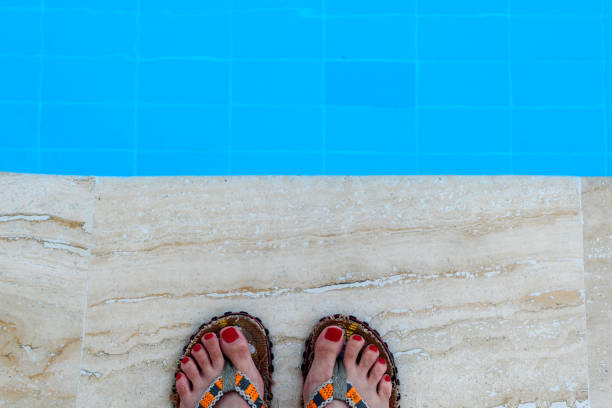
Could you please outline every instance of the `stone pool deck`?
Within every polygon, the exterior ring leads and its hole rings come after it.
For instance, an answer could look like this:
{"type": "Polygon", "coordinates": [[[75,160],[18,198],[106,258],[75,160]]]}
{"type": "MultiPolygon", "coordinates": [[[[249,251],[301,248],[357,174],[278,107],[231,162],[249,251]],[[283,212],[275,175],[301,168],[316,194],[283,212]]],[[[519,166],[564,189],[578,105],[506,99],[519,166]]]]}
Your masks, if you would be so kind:
{"type": "Polygon", "coordinates": [[[201,322],[228,310],[247,310],[261,317],[273,336],[275,359],[274,407],[299,407],[301,377],[299,367],[303,342],[313,324],[326,313],[350,313],[369,321],[388,341],[399,363],[403,408],[466,407],[577,407],[608,408],[612,406],[612,179],[521,177],[244,177],[109,178],[39,176],[0,173],[0,407],[166,407],[176,361],[184,342],[201,322]]]}

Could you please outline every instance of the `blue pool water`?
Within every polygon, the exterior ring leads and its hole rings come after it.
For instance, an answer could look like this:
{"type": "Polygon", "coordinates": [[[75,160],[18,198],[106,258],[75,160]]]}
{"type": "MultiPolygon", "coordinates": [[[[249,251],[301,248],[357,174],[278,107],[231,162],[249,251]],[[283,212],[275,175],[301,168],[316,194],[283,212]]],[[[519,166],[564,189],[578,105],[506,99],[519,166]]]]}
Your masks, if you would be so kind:
{"type": "Polygon", "coordinates": [[[612,168],[609,95],[612,72],[612,0],[317,0],[0,0],[0,171],[99,175],[340,174],[515,174],[609,175],[612,168]]]}

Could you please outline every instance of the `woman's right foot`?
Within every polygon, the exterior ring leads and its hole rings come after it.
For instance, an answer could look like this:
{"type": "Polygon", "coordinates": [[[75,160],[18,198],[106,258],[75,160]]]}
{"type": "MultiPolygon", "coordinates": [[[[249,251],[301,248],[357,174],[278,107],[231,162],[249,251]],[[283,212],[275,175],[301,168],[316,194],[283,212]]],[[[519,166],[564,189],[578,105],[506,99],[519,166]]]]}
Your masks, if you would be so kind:
{"type": "MultiPolygon", "coordinates": [[[[386,374],[387,365],[384,359],[379,357],[379,352],[375,345],[366,345],[364,339],[357,334],[348,339],[345,350],[343,362],[345,367],[348,380],[355,388],[369,408],[389,408],[389,402],[392,391],[392,385],[390,376],[386,374]],[[359,353],[363,350],[360,361],[358,361],[359,353]]],[[[329,326],[323,330],[315,342],[314,351],[314,358],[303,386],[303,396],[304,408],[308,404],[314,391],[322,384],[332,377],[334,365],[343,348],[344,342],[344,331],[339,326],[329,326]]],[[[349,406],[345,402],[334,400],[326,407],[333,408],[346,408],[349,406]]]]}
{"type": "MultiPolygon", "coordinates": [[[[207,333],[202,339],[202,343],[196,343],[192,349],[191,355],[184,358],[181,363],[181,370],[176,377],[176,386],[180,399],[180,408],[193,408],[200,399],[203,393],[216,378],[221,375],[225,362],[225,355],[229,359],[237,370],[242,372],[253,381],[253,384],[262,397],[264,390],[264,384],[263,379],[251,357],[248,343],[241,331],[233,326],[229,326],[220,331],[220,339],[213,333],[207,333]]],[[[248,403],[236,392],[232,391],[221,397],[214,408],[250,408],[248,403]]]]}

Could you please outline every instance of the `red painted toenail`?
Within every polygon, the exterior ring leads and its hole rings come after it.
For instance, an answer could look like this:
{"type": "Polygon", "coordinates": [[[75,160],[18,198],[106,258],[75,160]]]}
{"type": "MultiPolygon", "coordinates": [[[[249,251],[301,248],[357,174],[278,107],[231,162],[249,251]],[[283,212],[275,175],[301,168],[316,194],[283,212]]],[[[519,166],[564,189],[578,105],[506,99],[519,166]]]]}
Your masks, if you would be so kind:
{"type": "Polygon", "coordinates": [[[181,360],[183,364],[187,364],[190,360],[189,357],[185,357],[181,360]]]}
{"type": "Polygon", "coordinates": [[[378,363],[382,364],[386,364],[386,363],[385,359],[381,357],[381,358],[378,359],[378,363]]]}
{"type": "Polygon", "coordinates": [[[369,350],[374,352],[378,351],[377,347],[374,345],[369,345],[368,348],[369,350]]]}
{"type": "Polygon", "coordinates": [[[182,378],[182,373],[180,372],[179,371],[176,375],[176,380],[180,380],[178,379],[182,378]]]}
{"type": "Polygon", "coordinates": [[[213,338],[214,336],[214,334],[212,333],[207,333],[204,337],[205,340],[209,340],[213,338]]]}
{"type": "Polygon", "coordinates": [[[351,338],[353,338],[353,340],[358,341],[360,341],[364,339],[359,335],[355,335],[351,338]]]}
{"type": "Polygon", "coordinates": [[[342,330],[336,327],[329,327],[326,332],[325,337],[326,339],[331,341],[336,342],[340,340],[343,334],[342,330]]]}
{"type": "Polygon", "coordinates": [[[234,327],[230,327],[221,333],[222,337],[225,342],[230,343],[234,342],[239,336],[237,331],[234,327]]]}
{"type": "Polygon", "coordinates": [[[199,343],[197,344],[193,347],[193,351],[195,352],[199,352],[202,348],[202,347],[199,343]]]}
{"type": "Polygon", "coordinates": [[[391,377],[387,374],[385,374],[384,379],[385,381],[389,382],[391,381],[391,377]]]}

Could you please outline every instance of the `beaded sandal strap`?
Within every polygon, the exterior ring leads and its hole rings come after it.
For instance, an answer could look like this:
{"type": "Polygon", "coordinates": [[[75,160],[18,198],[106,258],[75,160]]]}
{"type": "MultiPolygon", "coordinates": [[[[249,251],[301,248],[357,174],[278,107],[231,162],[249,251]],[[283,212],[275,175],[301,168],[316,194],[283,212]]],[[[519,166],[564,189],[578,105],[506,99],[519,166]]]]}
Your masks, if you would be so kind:
{"type": "Polygon", "coordinates": [[[200,400],[194,408],[213,408],[220,398],[226,393],[231,391],[235,391],[244,398],[251,408],[266,408],[265,404],[251,380],[241,371],[237,371],[229,361],[226,361],[222,375],[217,378],[213,382],[203,394],[200,400]]]}
{"type": "Polygon", "coordinates": [[[324,408],[335,399],[346,402],[352,408],[368,408],[367,404],[362,399],[356,390],[347,380],[345,368],[341,360],[337,359],[332,378],[321,385],[314,391],[312,396],[305,408],[324,408]]]}

